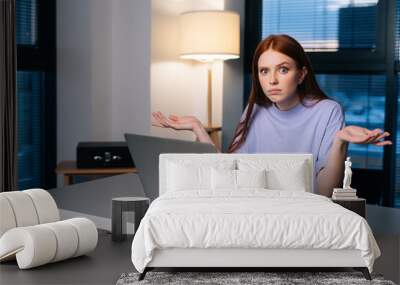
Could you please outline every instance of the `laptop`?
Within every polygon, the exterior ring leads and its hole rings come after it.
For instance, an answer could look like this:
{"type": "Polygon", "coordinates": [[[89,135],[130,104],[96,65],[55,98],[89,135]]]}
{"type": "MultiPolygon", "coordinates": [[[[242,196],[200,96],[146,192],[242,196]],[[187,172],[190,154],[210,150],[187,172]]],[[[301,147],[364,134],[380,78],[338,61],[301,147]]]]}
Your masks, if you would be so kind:
{"type": "Polygon", "coordinates": [[[206,143],[186,141],[182,140],[170,139],[157,137],[126,133],[125,138],[132,158],[138,171],[139,177],[144,189],[145,194],[152,201],[159,196],[159,155],[162,153],[216,153],[218,152],[214,145],[206,143]]]}

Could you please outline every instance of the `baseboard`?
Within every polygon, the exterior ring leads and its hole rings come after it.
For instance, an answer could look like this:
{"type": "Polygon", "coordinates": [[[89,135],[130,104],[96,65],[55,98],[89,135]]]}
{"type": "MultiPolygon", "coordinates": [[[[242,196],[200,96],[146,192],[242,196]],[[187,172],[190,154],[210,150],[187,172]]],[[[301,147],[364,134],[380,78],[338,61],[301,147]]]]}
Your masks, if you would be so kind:
{"type": "Polygon", "coordinates": [[[94,222],[97,228],[109,231],[111,231],[111,219],[102,217],[96,216],[91,215],[78,212],[61,209],[59,209],[61,220],[82,217],[86,218],[94,222]]]}
{"type": "MultiPolygon", "coordinates": [[[[83,217],[93,221],[98,229],[102,229],[111,232],[111,219],[82,213],[78,212],[61,209],[59,209],[61,221],[62,220],[74,218],[83,217]]],[[[122,233],[124,234],[128,234],[133,235],[135,231],[134,219],[134,215],[133,212],[126,212],[126,215],[123,214],[122,219],[123,223],[122,228],[122,233]],[[131,221],[133,222],[128,222],[131,221]]]]}

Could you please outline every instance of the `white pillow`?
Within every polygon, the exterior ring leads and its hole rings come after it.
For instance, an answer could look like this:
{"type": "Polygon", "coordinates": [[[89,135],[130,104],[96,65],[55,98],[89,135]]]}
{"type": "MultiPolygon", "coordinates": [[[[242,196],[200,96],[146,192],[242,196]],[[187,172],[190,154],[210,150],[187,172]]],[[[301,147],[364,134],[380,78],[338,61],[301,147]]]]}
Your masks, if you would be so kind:
{"type": "Polygon", "coordinates": [[[236,170],[232,170],[228,169],[227,170],[221,169],[217,169],[213,167],[212,169],[211,167],[211,189],[215,190],[222,189],[228,189],[232,190],[236,189],[236,170]]]}
{"type": "Polygon", "coordinates": [[[227,170],[235,168],[235,161],[217,160],[211,161],[209,160],[199,161],[184,159],[172,159],[166,164],[167,169],[167,173],[166,186],[167,191],[180,191],[197,189],[198,190],[211,190],[211,168],[220,169],[225,169],[227,170]]]}
{"type": "Polygon", "coordinates": [[[305,191],[309,188],[308,169],[308,165],[306,160],[296,160],[282,159],[278,160],[246,159],[238,159],[237,164],[239,170],[259,170],[266,169],[267,177],[267,189],[280,190],[305,191]]]}
{"type": "Polygon", "coordinates": [[[174,163],[170,163],[168,167],[168,173],[169,173],[167,181],[167,189],[173,191],[182,191],[192,189],[205,189],[209,188],[208,178],[210,169],[209,167],[198,167],[191,165],[186,166],[181,164],[174,163]]]}
{"type": "Polygon", "coordinates": [[[265,169],[259,170],[253,170],[249,171],[243,170],[227,170],[211,168],[211,188],[214,190],[224,189],[237,190],[243,188],[266,188],[267,183],[266,179],[266,173],[265,169]]]}
{"type": "Polygon", "coordinates": [[[264,168],[260,170],[236,170],[237,182],[237,187],[240,188],[267,188],[267,172],[264,168]]]}

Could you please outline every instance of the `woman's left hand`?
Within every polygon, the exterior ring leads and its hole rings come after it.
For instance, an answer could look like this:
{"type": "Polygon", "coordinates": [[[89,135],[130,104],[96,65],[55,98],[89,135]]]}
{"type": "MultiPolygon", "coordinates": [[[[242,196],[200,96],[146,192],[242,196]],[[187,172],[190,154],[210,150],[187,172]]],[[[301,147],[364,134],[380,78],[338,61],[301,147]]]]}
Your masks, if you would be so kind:
{"type": "Polygon", "coordinates": [[[347,126],[341,130],[336,133],[336,136],[340,139],[347,142],[358,144],[373,144],[379,146],[392,145],[392,142],[389,140],[384,140],[384,138],[390,135],[390,134],[379,129],[370,130],[362,127],[356,126],[347,126]]]}

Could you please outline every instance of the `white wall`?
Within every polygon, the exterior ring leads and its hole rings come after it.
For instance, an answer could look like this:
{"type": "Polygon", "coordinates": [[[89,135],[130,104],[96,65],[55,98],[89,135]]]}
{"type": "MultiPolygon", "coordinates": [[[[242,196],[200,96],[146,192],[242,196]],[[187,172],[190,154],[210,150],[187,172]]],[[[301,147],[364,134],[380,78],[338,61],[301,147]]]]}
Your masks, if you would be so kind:
{"type": "Polygon", "coordinates": [[[113,46],[112,53],[112,76],[113,80],[112,84],[113,88],[112,97],[112,140],[124,140],[123,134],[127,132],[132,132],[140,134],[149,134],[150,128],[150,56],[151,34],[151,1],[147,0],[119,0],[113,1],[113,19],[112,40],[113,46]]]}
{"type": "Polygon", "coordinates": [[[92,59],[91,54],[92,50],[91,35],[91,1],[74,0],[66,1],[59,0],[57,3],[57,138],[58,160],[74,158],[74,152],[76,144],[79,140],[89,140],[92,136],[92,96],[93,98],[91,81],[92,73],[92,59]]]}
{"type": "Polygon", "coordinates": [[[149,133],[150,125],[149,115],[150,109],[150,53],[151,3],[147,0],[120,0],[116,1],[102,0],[57,0],[57,7],[57,135],[58,161],[75,158],[76,145],[80,141],[124,140],[123,136],[124,132],[133,132],[145,134],[149,133]]]}
{"type": "MultiPolygon", "coordinates": [[[[193,140],[192,132],[179,132],[151,127],[151,111],[161,110],[167,114],[194,115],[206,123],[207,65],[191,61],[179,59],[178,36],[179,38],[178,19],[181,12],[192,10],[215,9],[221,10],[225,8],[238,11],[244,20],[244,0],[119,0],[115,1],[103,0],[57,0],[57,161],[75,159],[76,147],[79,141],[93,141],[124,140],[123,133],[130,132],[193,140]]],[[[241,112],[242,84],[241,74],[242,66],[241,60],[232,60],[224,63],[216,63],[213,67],[213,114],[214,124],[223,124],[224,139],[231,136],[241,112]]]]}

